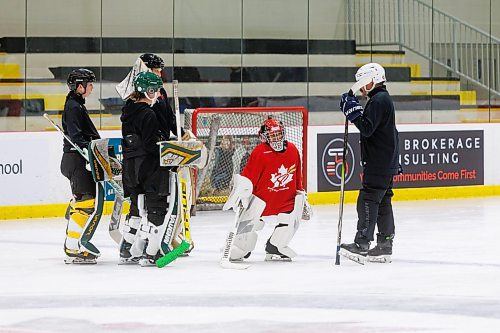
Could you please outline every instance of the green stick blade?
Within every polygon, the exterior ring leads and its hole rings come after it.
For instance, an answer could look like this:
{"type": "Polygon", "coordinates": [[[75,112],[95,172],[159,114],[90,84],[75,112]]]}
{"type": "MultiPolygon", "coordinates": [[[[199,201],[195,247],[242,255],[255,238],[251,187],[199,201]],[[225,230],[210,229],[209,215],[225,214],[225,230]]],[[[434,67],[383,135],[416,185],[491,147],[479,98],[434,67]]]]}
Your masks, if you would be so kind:
{"type": "Polygon", "coordinates": [[[160,268],[164,267],[176,259],[186,251],[189,249],[190,245],[189,243],[183,240],[179,246],[156,261],[156,265],[159,269],[160,268]]]}

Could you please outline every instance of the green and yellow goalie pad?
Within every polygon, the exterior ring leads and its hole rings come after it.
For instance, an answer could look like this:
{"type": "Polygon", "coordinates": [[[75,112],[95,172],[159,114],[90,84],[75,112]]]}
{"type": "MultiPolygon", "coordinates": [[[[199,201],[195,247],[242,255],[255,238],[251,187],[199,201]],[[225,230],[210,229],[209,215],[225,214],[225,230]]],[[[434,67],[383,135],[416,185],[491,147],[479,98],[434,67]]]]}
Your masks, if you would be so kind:
{"type": "Polygon", "coordinates": [[[203,168],[206,166],[208,159],[208,155],[207,150],[203,142],[195,140],[188,141],[162,141],[158,143],[160,148],[160,165],[168,167],[180,166],[195,167],[199,169],[203,168]]]}

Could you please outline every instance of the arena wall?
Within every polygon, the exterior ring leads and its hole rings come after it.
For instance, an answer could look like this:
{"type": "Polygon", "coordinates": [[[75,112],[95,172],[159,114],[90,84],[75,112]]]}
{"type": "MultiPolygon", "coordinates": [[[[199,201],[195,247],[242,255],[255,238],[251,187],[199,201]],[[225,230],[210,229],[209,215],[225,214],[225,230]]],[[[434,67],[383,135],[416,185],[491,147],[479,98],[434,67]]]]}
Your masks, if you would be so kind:
{"type": "MultiPolygon", "coordinates": [[[[429,155],[427,146],[432,138],[441,135],[443,139],[436,139],[443,152],[450,156],[452,161],[439,162],[439,178],[458,176],[458,181],[444,180],[451,186],[434,186],[438,183],[429,182],[429,186],[406,188],[397,188],[395,200],[409,200],[494,195],[500,195],[500,182],[498,144],[500,140],[500,124],[424,124],[398,125],[401,139],[413,134],[421,139],[406,139],[409,146],[417,145],[417,155],[425,154],[429,155]],[[425,138],[429,133],[429,141],[425,138]]],[[[61,174],[59,170],[62,153],[62,140],[60,134],[52,131],[43,132],[12,132],[0,133],[0,183],[2,187],[0,194],[0,219],[61,216],[71,196],[68,182],[61,174]]],[[[308,180],[307,189],[312,204],[332,204],[338,202],[338,188],[324,191],[325,185],[320,183],[323,170],[319,156],[321,152],[321,145],[318,140],[323,134],[343,138],[344,126],[310,126],[308,130],[308,180]]],[[[346,202],[354,202],[357,194],[357,190],[347,188],[346,202]]],[[[120,131],[100,131],[103,137],[120,137],[120,131]]],[[[349,129],[352,140],[358,134],[353,125],[349,129]]],[[[421,156],[420,164],[429,164],[429,159],[424,163],[421,156]]],[[[349,142],[355,148],[356,142],[349,142]]]]}

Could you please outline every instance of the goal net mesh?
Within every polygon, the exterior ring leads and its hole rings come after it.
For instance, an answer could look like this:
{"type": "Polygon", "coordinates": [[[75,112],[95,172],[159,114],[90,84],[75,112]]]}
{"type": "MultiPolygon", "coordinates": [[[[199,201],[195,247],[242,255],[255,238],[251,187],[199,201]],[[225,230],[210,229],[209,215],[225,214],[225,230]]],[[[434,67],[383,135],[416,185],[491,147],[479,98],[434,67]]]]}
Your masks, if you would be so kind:
{"type": "Polygon", "coordinates": [[[259,130],[265,119],[271,117],[282,121],[285,127],[286,139],[296,145],[301,155],[303,163],[303,171],[304,183],[306,179],[307,164],[305,160],[307,144],[307,109],[300,107],[257,107],[253,108],[210,108],[186,109],[184,115],[184,128],[189,129],[207,146],[209,157],[207,166],[203,169],[198,171],[196,177],[196,190],[197,196],[196,209],[200,210],[209,209],[220,209],[227,199],[231,189],[233,174],[241,173],[254,147],[261,142],[258,135],[259,130]]]}

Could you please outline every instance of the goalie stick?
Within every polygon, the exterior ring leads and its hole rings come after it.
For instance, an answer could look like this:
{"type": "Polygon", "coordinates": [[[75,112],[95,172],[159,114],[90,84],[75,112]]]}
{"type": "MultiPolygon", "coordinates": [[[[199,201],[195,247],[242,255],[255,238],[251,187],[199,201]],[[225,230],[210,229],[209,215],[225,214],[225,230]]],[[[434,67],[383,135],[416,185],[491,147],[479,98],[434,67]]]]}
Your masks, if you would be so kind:
{"type": "MultiPolygon", "coordinates": [[[[337,234],[337,241],[335,261],[335,265],[340,265],[340,252],[341,238],[342,226],[343,210],[344,202],[345,182],[346,160],[348,137],[348,120],[346,117],[344,127],[343,150],[342,160],[341,177],[341,184],[339,206],[339,216],[337,234]]],[[[355,96],[358,90],[371,82],[372,81],[368,79],[364,79],[356,82],[352,86],[348,93],[349,96],[355,96]]]]}

